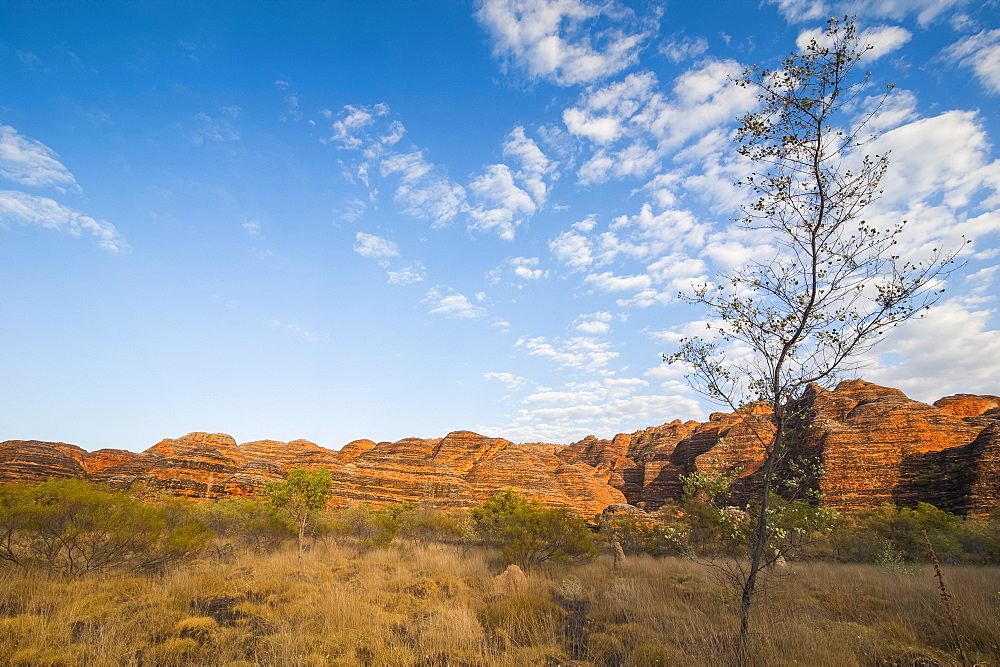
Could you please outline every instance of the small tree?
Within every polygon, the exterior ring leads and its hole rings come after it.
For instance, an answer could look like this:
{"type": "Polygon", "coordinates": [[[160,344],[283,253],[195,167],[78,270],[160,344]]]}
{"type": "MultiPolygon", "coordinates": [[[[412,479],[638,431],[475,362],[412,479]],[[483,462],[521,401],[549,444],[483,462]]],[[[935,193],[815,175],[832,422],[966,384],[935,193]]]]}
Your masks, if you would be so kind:
{"type": "Polygon", "coordinates": [[[288,516],[294,523],[297,529],[297,540],[299,559],[303,550],[306,531],[316,513],[325,507],[328,495],[332,487],[332,482],[329,469],[319,468],[311,470],[304,468],[292,469],[284,481],[267,483],[264,491],[271,505],[288,516]]]}
{"type": "Polygon", "coordinates": [[[830,20],[824,38],[787,57],[775,71],[750,67],[736,83],[755,89],[762,108],[743,117],[736,135],[737,151],[759,168],[738,184],[749,189],[755,198],[743,211],[742,224],[778,250],[768,261],[751,260],[733,272],[719,274],[718,284],[703,284],[685,298],[707,307],[714,319],[715,339],[695,337],[682,340],[680,351],[664,359],[686,364],[691,385],[739,413],[764,448],[752,546],[743,581],[740,607],[741,635],[747,634],[749,611],[760,573],[776,558],[767,551],[773,529],[769,504],[778,464],[789,454],[789,433],[803,417],[798,402],[809,383],[831,383],[837,374],[857,368],[857,356],[871,348],[881,336],[934,302],[940,293],[939,284],[957,254],[934,249],[924,261],[914,263],[893,253],[905,222],[883,228],[863,218],[864,209],[880,195],[880,182],[888,166],[887,155],[857,157],[857,151],[872,138],[867,127],[878,107],[853,122],[840,116],[845,105],[858,101],[870,77],[857,69],[868,47],[860,43],[852,17],[830,20]],[[762,403],[766,409],[740,409],[753,402],[762,403]]]}

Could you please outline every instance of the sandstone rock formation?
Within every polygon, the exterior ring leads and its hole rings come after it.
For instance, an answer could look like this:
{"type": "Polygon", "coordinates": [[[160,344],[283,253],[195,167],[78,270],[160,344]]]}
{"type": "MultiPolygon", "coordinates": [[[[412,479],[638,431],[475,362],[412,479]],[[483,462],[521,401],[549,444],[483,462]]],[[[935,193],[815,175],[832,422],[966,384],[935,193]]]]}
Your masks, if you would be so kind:
{"type": "MultiPolygon", "coordinates": [[[[734,488],[738,500],[752,496],[770,432],[767,406],[751,404],[732,414],[714,412],[707,422],[676,421],[607,439],[590,436],[568,446],[540,443],[518,444],[461,430],[436,439],[406,438],[396,442],[352,441],[336,452],[306,440],[236,442],[229,435],[197,432],[160,442],[140,454],[116,449],[89,452],[70,444],[33,441],[0,442],[0,482],[36,483],[51,478],[83,478],[119,487],[142,484],[152,489],[196,499],[248,496],[297,467],[328,468],[335,483],[330,505],[343,506],[365,501],[377,506],[398,502],[425,502],[441,508],[473,507],[506,488],[548,505],[571,507],[589,517],[612,505],[627,503],[651,512],[681,495],[682,477],[694,471],[721,472],[741,470],[734,488]]],[[[814,459],[826,469],[815,482],[827,505],[849,512],[888,501],[907,506],[925,500],[950,511],[983,513],[1000,504],[1000,397],[958,394],[929,405],[909,399],[901,391],[851,379],[830,392],[814,385],[800,401],[806,418],[797,426],[793,457],[814,459]]]]}
{"type": "Polygon", "coordinates": [[[582,463],[570,464],[555,455],[558,445],[518,445],[506,440],[487,437],[467,431],[458,431],[438,439],[408,438],[395,442],[354,441],[338,453],[302,439],[286,443],[265,439],[240,445],[229,435],[196,432],[174,439],[165,439],[141,453],[103,450],[90,454],[72,445],[31,441],[0,442],[0,482],[38,483],[50,478],[82,478],[124,489],[138,483],[151,489],[199,500],[256,495],[267,482],[282,479],[289,470],[299,467],[323,467],[329,469],[334,483],[331,506],[342,506],[363,502],[379,506],[399,502],[428,502],[440,508],[476,507],[489,497],[508,488],[547,505],[571,507],[589,516],[598,513],[608,504],[625,501],[622,493],[607,484],[607,474],[582,463]]]}
{"type": "MultiPolygon", "coordinates": [[[[791,456],[813,459],[827,470],[817,481],[825,505],[849,512],[886,502],[909,506],[919,501],[930,502],[950,511],[983,513],[1000,503],[1000,397],[962,394],[946,397],[930,405],[909,399],[899,390],[850,379],[831,391],[811,386],[801,401],[806,415],[791,456]]],[[[742,468],[741,478],[733,487],[738,500],[748,500],[756,486],[756,473],[765,456],[762,441],[770,435],[766,425],[766,407],[750,405],[745,415],[714,413],[706,423],[677,421],[629,434],[620,434],[610,441],[589,437],[564,449],[560,456],[611,472],[610,483],[623,492],[629,503],[652,510],[681,495],[681,477],[695,471],[722,472],[742,468]]]]}

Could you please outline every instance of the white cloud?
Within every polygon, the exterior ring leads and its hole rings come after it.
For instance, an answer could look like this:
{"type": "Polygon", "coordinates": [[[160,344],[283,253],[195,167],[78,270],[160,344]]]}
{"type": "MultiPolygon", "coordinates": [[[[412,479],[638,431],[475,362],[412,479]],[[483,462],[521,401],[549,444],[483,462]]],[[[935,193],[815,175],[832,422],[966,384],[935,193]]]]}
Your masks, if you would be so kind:
{"type": "Polygon", "coordinates": [[[608,364],[620,355],[613,350],[611,343],[588,337],[576,337],[569,339],[538,337],[532,338],[522,337],[514,345],[518,347],[524,347],[530,355],[546,358],[562,368],[594,372],[604,372],[608,364]]]}
{"type": "Polygon", "coordinates": [[[12,127],[0,125],[0,176],[20,184],[35,187],[52,186],[56,187],[77,185],[74,177],[58,159],[57,153],[40,142],[21,135],[12,127]]]}
{"type": "Polygon", "coordinates": [[[585,236],[572,231],[567,231],[562,233],[555,239],[549,242],[549,249],[560,261],[575,269],[582,269],[591,265],[594,261],[588,240],[585,236]]]}
{"type": "Polygon", "coordinates": [[[333,134],[330,138],[345,148],[358,149],[370,139],[363,130],[372,125],[377,117],[384,116],[389,112],[388,106],[382,102],[371,106],[363,106],[345,105],[337,120],[332,124],[333,134]]]}
{"type": "Polygon", "coordinates": [[[290,120],[294,121],[298,121],[302,120],[304,116],[300,109],[300,101],[298,95],[291,91],[291,86],[288,81],[275,81],[275,85],[283,92],[285,98],[286,110],[280,119],[284,121],[290,120]]]}
{"type": "Polygon", "coordinates": [[[524,217],[529,216],[535,212],[535,204],[531,197],[514,183],[513,175],[508,165],[496,164],[488,167],[485,173],[481,174],[469,184],[469,189],[482,204],[469,211],[469,215],[473,222],[469,228],[485,231],[495,229],[503,240],[513,240],[515,228],[522,223],[524,217]]]}
{"type": "Polygon", "coordinates": [[[493,39],[493,55],[507,63],[526,70],[530,78],[546,78],[560,85],[568,85],[591,82],[616,73],[636,63],[646,41],[654,34],[655,28],[637,20],[631,10],[613,0],[480,0],[476,17],[493,39]],[[601,28],[611,22],[614,27],[601,28]]]}
{"type": "Polygon", "coordinates": [[[504,155],[516,158],[520,164],[520,168],[515,173],[523,188],[531,197],[535,204],[540,206],[546,202],[548,194],[548,185],[545,180],[546,175],[558,176],[556,169],[558,164],[549,159],[541,150],[533,139],[527,137],[523,127],[517,125],[508,135],[503,146],[504,155]]]}
{"type": "Polygon", "coordinates": [[[396,190],[394,198],[405,206],[404,212],[415,217],[432,220],[434,227],[442,226],[461,212],[467,209],[465,189],[440,173],[440,169],[426,160],[420,150],[411,153],[390,155],[381,161],[381,172],[383,176],[394,174],[399,174],[400,183],[396,190]]]}
{"type": "Polygon", "coordinates": [[[928,402],[953,393],[996,393],[996,378],[1000,376],[1000,331],[990,327],[990,320],[997,314],[994,309],[979,309],[963,304],[962,298],[953,298],[931,308],[924,318],[911,321],[894,331],[874,352],[881,355],[882,363],[865,371],[866,379],[903,390],[909,397],[928,402]],[[888,363],[891,354],[902,361],[888,363]]]}
{"type": "Polygon", "coordinates": [[[6,226],[12,223],[24,226],[35,226],[62,231],[78,237],[84,232],[96,237],[100,247],[113,252],[129,252],[129,246],[112,223],[84,215],[80,212],[62,205],[49,198],[30,195],[15,191],[0,191],[0,226],[6,226]]]}
{"type": "Polygon", "coordinates": [[[689,38],[691,37],[679,37],[664,42],[659,46],[658,51],[674,63],[678,63],[688,60],[695,59],[706,53],[709,47],[707,39],[703,37],[689,38]]]}
{"type": "Polygon", "coordinates": [[[861,19],[872,18],[887,18],[899,20],[916,13],[918,22],[922,25],[927,25],[949,10],[966,5],[969,0],[763,0],[767,4],[775,4],[787,21],[794,22],[824,20],[832,16],[858,15],[861,19]]]}
{"type": "Polygon", "coordinates": [[[380,259],[399,256],[399,250],[397,244],[387,239],[374,235],[362,232],[357,232],[354,248],[355,252],[364,257],[380,259]]]}
{"type": "Polygon", "coordinates": [[[397,271],[387,270],[388,284],[411,284],[424,281],[426,270],[424,266],[420,263],[405,267],[397,271]]]}
{"type": "Polygon", "coordinates": [[[525,280],[537,280],[548,277],[549,271],[538,268],[539,262],[539,258],[514,257],[507,262],[515,275],[525,280]]]}
{"type": "Polygon", "coordinates": [[[468,187],[478,205],[467,212],[472,222],[468,228],[483,231],[494,230],[504,240],[513,240],[516,229],[546,201],[548,194],[548,184],[544,178],[553,172],[557,165],[547,158],[534,141],[526,136],[523,127],[517,125],[508,135],[503,146],[504,156],[515,158],[520,167],[513,169],[505,164],[488,165],[483,172],[472,180],[468,187]]]}
{"type": "Polygon", "coordinates": [[[971,69],[984,88],[992,94],[1000,94],[1000,27],[966,37],[951,45],[942,52],[941,56],[945,61],[955,63],[971,69]]]}
{"type": "Polygon", "coordinates": [[[874,208],[876,212],[898,216],[897,209],[910,221],[908,237],[918,237],[928,242],[956,237],[959,225],[964,225],[971,239],[995,230],[996,218],[995,210],[1000,196],[1000,161],[990,161],[990,142],[978,113],[970,111],[949,111],[934,117],[919,119],[885,133],[868,146],[871,151],[891,155],[890,169],[880,184],[885,192],[874,208]],[[983,216],[964,222],[957,212],[980,198],[985,197],[981,205],[987,210],[983,216]],[[937,220],[920,213],[932,211],[937,220]]]}
{"type": "Polygon", "coordinates": [[[610,324],[613,318],[611,314],[606,312],[597,312],[591,314],[579,316],[574,322],[576,329],[591,335],[604,334],[610,332],[610,324]]]}
{"type": "Polygon", "coordinates": [[[619,276],[609,271],[598,274],[590,274],[585,277],[585,282],[594,285],[603,291],[608,292],[631,291],[640,291],[648,288],[652,282],[650,277],[644,274],[636,275],[619,276]]]}
{"type": "Polygon", "coordinates": [[[443,315],[455,319],[471,319],[486,316],[486,309],[473,305],[466,296],[450,288],[444,288],[437,286],[428,290],[422,302],[432,307],[429,312],[443,315]]]}
{"type": "Polygon", "coordinates": [[[196,144],[200,145],[207,141],[223,142],[240,141],[240,133],[233,125],[231,119],[234,119],[240,115],[240,109],[236,107],[225,107],[221,110],[224,116],[214,117],[202,112],[196,113],[197,128],[191,136],[191,140],[196,144]]]}
{"type": "MultiPolygon", "coordinates": [[[[901,48],[911,39],[912,35],[908,30],[898,26],[882,26],[863,30],[858,34],[859,44],[863,46],[871,47],[864,56],[864,60],[869,61],[878,59],[901,48]]],[[[817,28],[801,32],[796,41],[798,49],[804,50],[813,39],[821,46],[831,46],[832,42],[826,34],[825,30],[817,28]]]]}
{"type": "Polygon", "coordinates": [[[730,126],[735,118],[756,106],[757,102],[752,89],[739,87],[731,80],[742,72],[742,67],[734,61],[704,60],[675,78],[669,95],[661,89],[655,74],[647,71],[630,75],[623,80],[598,88],[588,89],[573,106],[563,111],[563,120],[570,134],[593,146],[594,150],[583,162],[577,173],[579,182],[585,185],[602,183],[612,178],[619,179],[652,174],[668,159],[678,160],[680,147],[707,135],[713,138],[711,146],[717,152],[719,128],[730,126]]]}
{"type": "Polygon", "coordinates": [[[487,372],[482,376],[486,379],[495,379],[501,382],[506,387],[508,391],[519,391],[525,387],[530,381],[525,378],[505,372],[487,372]]]}
{"type": "Polygon", "coordinates": [[[241,225],[248,235],[255,238],[263,238],[261,229],[261,225],[259,222],[251,221],[246,221],[241,225]]]}

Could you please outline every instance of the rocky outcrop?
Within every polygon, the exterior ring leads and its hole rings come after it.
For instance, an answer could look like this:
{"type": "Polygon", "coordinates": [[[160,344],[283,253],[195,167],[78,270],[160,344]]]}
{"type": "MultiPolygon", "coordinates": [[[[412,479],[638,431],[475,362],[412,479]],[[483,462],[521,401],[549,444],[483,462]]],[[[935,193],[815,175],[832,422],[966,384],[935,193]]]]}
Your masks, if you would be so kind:
{"type": "MultiPolygon", "coordinates": [[[[792,458],[813,460],[826,470],[814,482],[825,504],[847,513],[886,502],[907,505],[928,501],[950,511],[983,513],[1000,504],[1000,397],[963,394],[946,397],[930,405],[909,399],[901,391],[858,380],[848,380],[831,392],[812,385],[800,401],[802,419],[793,431],[792,458]]],[[[676,422],[603,441],[590,437],[568,446],[561,456],[612,472],[609,482],[624,493],[629,503],[652,511],[681,495],[681,476],[694,472],[728,472],[739,468],[740,476],[733,488],[737,501],[748,501],[759,483],[759,470],[771,432],[766,406],[750,405],[738,414],[714,413],[706,423],[676,422]]]]}
{"type": "Polygon", "coordinates": [[[0,443],[0,483],[26,483],[30,484],[43,482],[49,479],[78,478],[86,476],[86,471],[80,462],[87,454],[81,448],[63,443],[53,443],[38,441],[12,440],[0,443]]]}
{"type": "Polygon", "coordinates": [[[608,474],[581,463],[568,463],[554,454],[560,445],[516,445],[504,439],[490,438],[468,431],[458,431],[437,439],[408,438],[395,442],[354,441],[340,451],[329,450],[307,440],[280,441],[262,440],[239,444],[229,435],[197,432],[174,439],[163,440],[140,454],[104,449],[90,454],[73,445],[17,440],[0,444],[0,481],[35,483],[51,478],[82,478],[120,488],[142,485],[155,492],[164,492],[197,500],[247,496],[257,494],[267,482],[281,480],[290,469],[322,467],[330,470],[334,485],[331,506],[342,506],[364,502],[379,506],[401,502],[426,502],[442,508],[474,507],[508,487],[547,505],[570,507],[588,516],[598,513],[608,504],[625,501],[623,494],[608,484],[608,474]]]}
{"type": "MultiPolygon", "coordinates": [[[[590,436],[567,446],[542,443],[519,444],[462,430],[435,439],[405,438],[396,442],[352,441],[336,452],[304,439],[288,441],[260,440],[239,444],[226,434],[196,432],[160,442],[141,453],[105,449],[89,453],[71,444],[30,441],[0,442],[0,482],[36,483],[51,478],[82,478],[121,487],[138,485],[195,499],[256,495],[267,482],[281,479],[296,467],[328,468],[335,485],[330,504],[338,506],[367,502],[377,506],[400,502],[423,502],[442,508],[471,508],[507,488],[547,505],[570,507],[589,517],[609,506],[626,503],[650,512],[681,496],[684,476],[693,472],[739,473],[733,487],[736,502],[749,500],[759,482],[759,470],[772,432],[769,407],[751,403],[736,413],[713,413],[707,422],[676,421],[607,439],[590,436]]],[[[907,505],[927,501],[950,511],[983,513],[1000,504],[1000,397],[964,394],[946,397],[930,405],[911,400],[898,390],[852,379],[830,391],[812,385],[797,404],[801,417],[791,430],[792,458],[820,463],[824,472],[812,481],[824,504],[849,512],[885,502],[907,505]]]]}

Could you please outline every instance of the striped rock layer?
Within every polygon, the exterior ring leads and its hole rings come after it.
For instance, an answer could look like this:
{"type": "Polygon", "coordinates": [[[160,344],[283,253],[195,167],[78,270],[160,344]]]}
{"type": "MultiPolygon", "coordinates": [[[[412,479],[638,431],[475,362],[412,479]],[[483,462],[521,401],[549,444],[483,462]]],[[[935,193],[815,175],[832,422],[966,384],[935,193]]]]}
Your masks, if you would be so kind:
{"type": "MultiPolygon", "coordinates": [[[[567,446],[541,443],[519,444],[462,430],[437,439],[408,438],[395,442],[353,441],[336,451],[305,440],[236,442],[229,435],[195,432],[176,439],[166,439],[140,453],[109,449],[90,452],[66,443],[14,440],[0,443],[0,482],[36,483],[52,478],[81,478],[121,488],[136,484],[194,499],[214,499],[256,495],[267,482],[283,479],[289,470],[300,467],[329,469],[334,482],[331,506],[344,506],[365,501],[377,507],[399,502],[424,502],[443,509],[473,507],[507,487],[549,506],[571,507],[588,517],[610,505],[626,503],[652,510],[680,497],[683,476],[693,472],[740,472],[734,490],[738,500],[749,498],[759,484],[759,471],[770,430],[767,407],[751,404],[737,413],[713,413],[707,422],[676,421],[604,440],[591,436],[567,446]]],[[[900,391],[853,379],[829,391],[813,385],[801,400],[803,419],[795,426],[792,459],[808,458],[822,465],[823,472],[813,481],[825,504],[849,512],[889,501],[903,506],[927,501],[951,511],[983,513],[1000,504],[1000,397],[958,394],[929,405],[911,400],[900,391]]]]}

